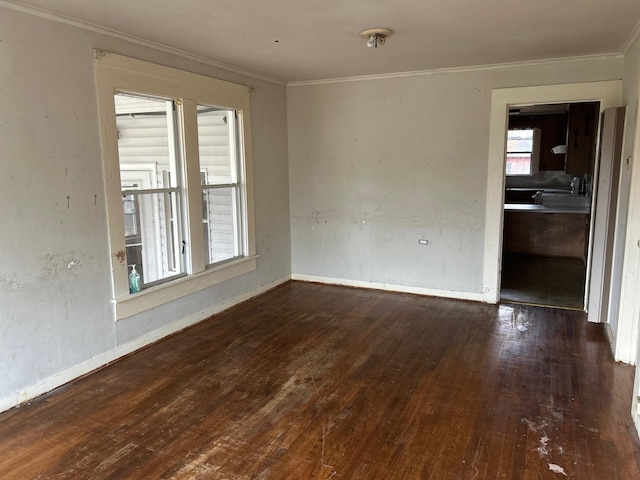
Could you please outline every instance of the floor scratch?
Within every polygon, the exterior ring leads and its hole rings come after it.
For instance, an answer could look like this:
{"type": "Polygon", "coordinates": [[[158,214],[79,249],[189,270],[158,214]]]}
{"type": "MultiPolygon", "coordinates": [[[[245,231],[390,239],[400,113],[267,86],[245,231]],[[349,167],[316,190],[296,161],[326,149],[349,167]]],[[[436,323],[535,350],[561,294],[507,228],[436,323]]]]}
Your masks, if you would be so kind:
{"type": "Polygon", "coordinates": [[[476,453],[472,462],[471,461],[471,466],[475,472],[474,476],[470,479],[473,480],[477,478],[479,474],[479,470],[475,465],[475,464],[478,460],[480,452],[479,449],[476,449],[476,453]]]}
{"type": "Polygon", "coordinates": [[[326,437],[325,430],[325,422],[324,417],[323,415],[322,424],[322,444],[321,457],[320,478],[322,478],[322,472],[324,465],[325,445],[325,435],[326,437]]]}

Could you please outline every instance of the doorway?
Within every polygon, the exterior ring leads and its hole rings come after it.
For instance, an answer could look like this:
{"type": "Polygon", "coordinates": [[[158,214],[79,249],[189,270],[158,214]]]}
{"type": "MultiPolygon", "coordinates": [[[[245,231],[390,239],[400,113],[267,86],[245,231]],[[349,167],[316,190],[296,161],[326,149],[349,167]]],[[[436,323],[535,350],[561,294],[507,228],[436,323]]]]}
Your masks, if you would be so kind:
{"type": "MultiPolygon", "coordinates": [[[[610,81],[496,89],[492,91],[490,124],[486,206],[485,215],[485,248],[483,268],[483,300],[492,303],[499,303],[502,262],[502,252],[505,176],[505,134],[507,130],[509,105],[520,105],[553,104],[599,101],[601,110],[619,105],[621,92],[622,82],[618,80],[610,81]]],[[[597,310],[589,309],[588,320],[594,322],[606,321],[597,310]]],[[[587,278],[602,278],[603,272],[592,268],[587,274],[587,278]]],[[[592,239],[592,245],[603,241],[596,236],[592,239]]],[[[587,265],[590,265],[590,252],[588,252],[587,265]]],[[[588,288],[585,297],[589,295],[588,288]]]]}
{"type": "Polygon", "coordinates": [[[599,112],[599,102],[582,102],[578,103],[542,104],[510,106],[507,128],[501,283],[500,288],[500,300],[504,302],[529,304],[584,311],[590,224],[599,112]]]}

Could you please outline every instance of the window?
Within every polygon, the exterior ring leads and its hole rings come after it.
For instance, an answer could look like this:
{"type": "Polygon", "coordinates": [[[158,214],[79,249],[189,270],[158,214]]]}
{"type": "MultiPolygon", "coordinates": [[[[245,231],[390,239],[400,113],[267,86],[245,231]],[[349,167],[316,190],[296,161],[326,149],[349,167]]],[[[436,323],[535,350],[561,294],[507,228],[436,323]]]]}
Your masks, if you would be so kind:
{"type": "Polygon", "coordinates": [[[208,264],[212,264],[241,256],[241,250],[236,239],[242,237],[242,193],[240,180],[241,170],[238,160],[241,156],[238,136],[237,113],[233,110],[225,109],[209,106],[199,105],[197,109],[200,169],[200,176],[202,192],[203,226],[205,257],[208,264]]]}
{"type": "Polygon", "coordinates": [[[249,88],[242,86],[96,50],[95,73],[99,108],[113,280],[113,292],[117,318],[123,318],[256,269],[256,260],[252,206],[249,119],[249,88]],[[141,293],[130,293],[128,278],[134,267],[140,278],[141,293]]]}
{"type": "Polygon", "coordinates": [[[506,175],[530,175],[538,173],[539,157],[540,130],[536,128],[530,129],[509,130],[507,137],[506,166],[506,175]]]}
{"type": "Polygon", "coordinates": [[[125,231],[126,264],[131,268],[135,267],[140,277],[140,284],[142,289],[182,274],[185,270],[179,247],[182,234],[180,227],[182,221],[180,196],[183,190],[179,179],[178,149],[175,144],[177,120],[173,100],[151,98],[117,91],[114,95],[115,114],[118,137],[118,151],[125,231]]]}

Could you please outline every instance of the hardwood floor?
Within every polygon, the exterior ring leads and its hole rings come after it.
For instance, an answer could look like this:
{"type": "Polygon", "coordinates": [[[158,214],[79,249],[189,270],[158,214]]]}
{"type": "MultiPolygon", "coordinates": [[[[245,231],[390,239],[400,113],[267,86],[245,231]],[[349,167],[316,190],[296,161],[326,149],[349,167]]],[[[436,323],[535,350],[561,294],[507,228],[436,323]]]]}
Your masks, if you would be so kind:
{"type": "Polygon", "coordinates": [[[583,310],[585,289],[586,267],[583,260],[574,258],[548,257],[516,254],[503,254],[501,288],[500,296],[502,301],[583,310]]]}
{"type": "Polygon", "coordinates": [[[19,408],[0,415],[0,477],[10,479],[467,479],[640,479],[640,446],[629,415],[634,368],[613,362],[601,325],[588,324],[583,313],[526,306],[501,306],[294,282],[255,298],[19,408]]]}

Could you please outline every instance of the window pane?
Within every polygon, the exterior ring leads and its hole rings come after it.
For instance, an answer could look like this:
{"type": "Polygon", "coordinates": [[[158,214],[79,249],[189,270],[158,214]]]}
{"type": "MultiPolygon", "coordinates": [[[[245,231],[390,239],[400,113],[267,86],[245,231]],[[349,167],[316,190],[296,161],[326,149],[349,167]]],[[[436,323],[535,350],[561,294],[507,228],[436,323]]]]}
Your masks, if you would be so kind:
{"type": "Polygon", "coordinates": [[[204,173],[203,184],[210,185],[236,183],[237,179],[236,156],[235,111],[214,107],[199,105],[197,109],[198,135],[200,163],[200,170],[204,173]]]}
{"type": "Polygon", "coordinates": [[[149,185],[140,185],[139,189],[176,187],[178,178],[175,172],[176,167],[175,162],[173,103],[169,100],[137,96],[121,93],[115,94],[116,123],[118,132],[118,147],[120,170],[139,170],[142,165],[157,172],[166,171],[168,175],[154,175],[149,185]],[[173,182],[168,185],[166,181],[173,182]]]}
{"type": "Polygon", "coordinates": [[[135,264],[137,272],[141,275],[141,286],[183,273],[178,228],[175,214],[179,208],[176,199],[177,193],[151,193],[129,194],[123,197],[123,208],[125,220],[125,236],[127,263],[131,272],[131,266],[135,264]]]}
{"type": "Polygon", "coordinates": [[[238,187],[229,187],[227,188],[203,189],[203,223],[205,243],[205,256],[209,265],[215,263],[237,257],[241,255],[238,240],[239,236],[238,195],[238,187]]]}
{"type": "Polygon", "coordinates": [[[507,153],[506,166],[506,174],[509,175],[521,175],[519,174],[528,175],[531,173],[531,153],[507,153]]]}
{"type": "Polygon", "coordinates": [[[507,152],[531,152],[533,149],[533,129],[527,129],[525,130],[509,130],[507,140],[507,152]]]}
{"type": "Polygon", "coordinates": [[[243,243],[241,226],[240,189],[238,169],[239,164],[238,131],[238,123],[236,111],[211,106],[199,105],[197,109],[201,185],[235,185],[231,187],[224,187],[212,189],[203,188],[203,229],[206,263],[212,264],[241,256],[243,243]]]}
{"type": "Polygon", "coordinates": [[[130,273],[132,264],[140,276],[140,284],[142,288],[150,284],[184,273],[181,252],[179,192],[149,193],[144,192],[153,189],[177,188],[179,177],[177,173],[174,108],[173,101],[117,92],[114,97],[118,135],[118,146],[121,188],[128,193],[123,195],[123,207],[126,253],[130,273]],[[141,193],[132,193],[137,189],[141,193]]]}

